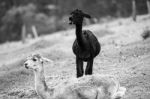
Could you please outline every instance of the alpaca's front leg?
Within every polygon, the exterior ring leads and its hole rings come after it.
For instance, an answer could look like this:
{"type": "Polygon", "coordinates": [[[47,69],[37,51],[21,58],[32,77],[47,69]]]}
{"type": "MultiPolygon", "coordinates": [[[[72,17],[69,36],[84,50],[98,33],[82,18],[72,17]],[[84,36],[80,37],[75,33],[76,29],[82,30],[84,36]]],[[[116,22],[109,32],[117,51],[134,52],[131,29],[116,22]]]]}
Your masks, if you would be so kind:
{"type": "Polygon", "coordinates": [[[77,74],[77,78],[83,76],[84,72],[83,67],[83,61],[77,57],[76,58],[76,64],[77,74]]]}
{"type": "Polygon", "coordinates": [[[93,69],[93,58],[91,59],[87,62],[87,66],[85,71],[85,75],[92,75],[93,69]]]}

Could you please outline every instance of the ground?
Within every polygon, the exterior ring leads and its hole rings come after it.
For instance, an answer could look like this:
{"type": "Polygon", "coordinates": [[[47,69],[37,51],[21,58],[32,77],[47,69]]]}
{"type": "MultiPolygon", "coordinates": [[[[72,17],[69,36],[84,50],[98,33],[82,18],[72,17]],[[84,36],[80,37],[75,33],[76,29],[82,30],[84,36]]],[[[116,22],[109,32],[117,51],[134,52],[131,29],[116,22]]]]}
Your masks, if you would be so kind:
{"type": "MultiPolygon", "coordinates": [[[[97,36],[100,43],[101,43],[102,49],[100,53],[94,61],[94,68],[92,72],[100,74],[111,74],[116,76],[120,82],[122,86],[126,86],[127,90],[126,94],[123,99],[149,99],[150,95],[150,39],[144,40],[142,39],[141,35],[145,29],[150,29],[150,16],[146,15],[142,16],[138,16],[137,22],[133,22],[131,18],[123,19],[118,19],[108,23],[98,24],[92,25],[83,28],[88,29],[92,31],[97,36]]],[[[75,57],[72,51],[72,45],[75,38],[74,28],[73,30],[68,30],[59,32],[49,35],[43,36],[35,40],[29,40],[25,45],[20,42],[15,42],[7,43],[0,45],[0,99],[39,99],[34,90],[34,77],[32,71],[26,70],[23,65],[26,57],[32,53],[40,53],[44,56],[54,61],[54,63],[45,63],[45,71],[46,81],[49,87],[53,87],[60,83],[63,79],[69,79],[76,76],[75,61],[75,57]]]]}

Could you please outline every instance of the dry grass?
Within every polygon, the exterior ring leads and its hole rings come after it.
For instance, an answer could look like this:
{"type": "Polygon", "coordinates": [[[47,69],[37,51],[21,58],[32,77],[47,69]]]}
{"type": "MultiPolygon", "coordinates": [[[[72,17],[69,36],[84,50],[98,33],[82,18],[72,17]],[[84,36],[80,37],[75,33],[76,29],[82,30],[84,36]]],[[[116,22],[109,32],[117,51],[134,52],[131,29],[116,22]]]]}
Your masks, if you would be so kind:
{"type": "MultiPolygon", "coordinates": [[[[141,34],[145,27],[150,27],[149,24],[150,19],[149,16],[139,16],[137,23],[131,21],[131,19],[119,19],[110,23],[98,24],[86,27],[83,28],[88,28],[93,31],[97,36],[102,45],[102,50],[94,62],[94,73],[109,74],[116,75],[119,80],[120,80],[122,85],[127,87],[127,91],[126,95],[124,99],[149,99],[150,95],[150,86],[149,82],[150,76],[150,67],[149,69],[150,61],[150,38],[142,42],[141,34]]],[[[0,45],[1,52],[0,55],[0,99],[39,99],[34,90],[34,79],[32,71],[27,71],[23,66],[24,58],[34,52],[38,52],[54,61],[54,64],[45,64],[45,70],[46,80],[49,86],[53,87],[60,83],[63,80],[68,79],[72,77],[75,77],[76,73],[75,64],[75,57],[72,52],[72,44],[75,38],[74,30],[70,30],[66,31],[63,31],[56,34],[48,35],[28,42],[27,44],[23,45],[19,42],[8,43],[6,44],[0,45]]]]}

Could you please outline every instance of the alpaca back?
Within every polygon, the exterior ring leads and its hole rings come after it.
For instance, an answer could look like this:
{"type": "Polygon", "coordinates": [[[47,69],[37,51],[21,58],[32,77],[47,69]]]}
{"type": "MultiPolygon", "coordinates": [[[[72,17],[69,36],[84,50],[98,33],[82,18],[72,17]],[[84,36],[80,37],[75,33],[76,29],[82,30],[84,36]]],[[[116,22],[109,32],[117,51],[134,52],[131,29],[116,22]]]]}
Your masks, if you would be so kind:
{"type": "Polygon", "coordinates": [[[54,94],[55,99],[114,99],[112,98],[117,91],[120,86],[116,79],[112,76],[108,75],[109,76],[103,75],[105,76],[101,75],[91,75],[89,76],[85,76],[77,79],[65,81],[56,87],[55,92],[54,91],[55,95],[54,94]]]}

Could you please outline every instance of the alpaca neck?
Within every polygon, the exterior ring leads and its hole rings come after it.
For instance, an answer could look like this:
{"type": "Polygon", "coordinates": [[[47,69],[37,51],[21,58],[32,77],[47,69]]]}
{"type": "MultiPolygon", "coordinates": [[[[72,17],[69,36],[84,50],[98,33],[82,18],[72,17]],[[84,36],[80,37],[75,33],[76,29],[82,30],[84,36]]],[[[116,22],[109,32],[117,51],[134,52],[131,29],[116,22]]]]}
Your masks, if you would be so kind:
{"type": "Polygon", "coordinates": [[[80,24],[76,24],[76,36],[78,44],[80,47],[80,48],[84,48],[84,43],[82,31],[82,23],[80,24]]]}
{"type": "MultiPolygon", "coordinates": [[[[37,71],[33,72],[35,73],[35,86],[36,88],[40,86],[42,86],[44,88],[42,89],[46,91],[47,90],[47,86],[45,81],[44,70],[40,70],[42,71],[37,71]]],[[[39,89],[38,88],[38,90],[39,90],[39,89]]]]}
{"type": "MultiPolygon", "coordinates": [[[[38,70],[34,71],[35,77],[35,89],[38,95],[43,99],[48,99],[49,98],[50,99],[50,95],[48,91],[48,87],[45,81],[44,70],[44,68],[40,69],[42,70],[38,70]]],[[[43,67],[43,66],[42,65],[42,67],[43,67]]]]}

